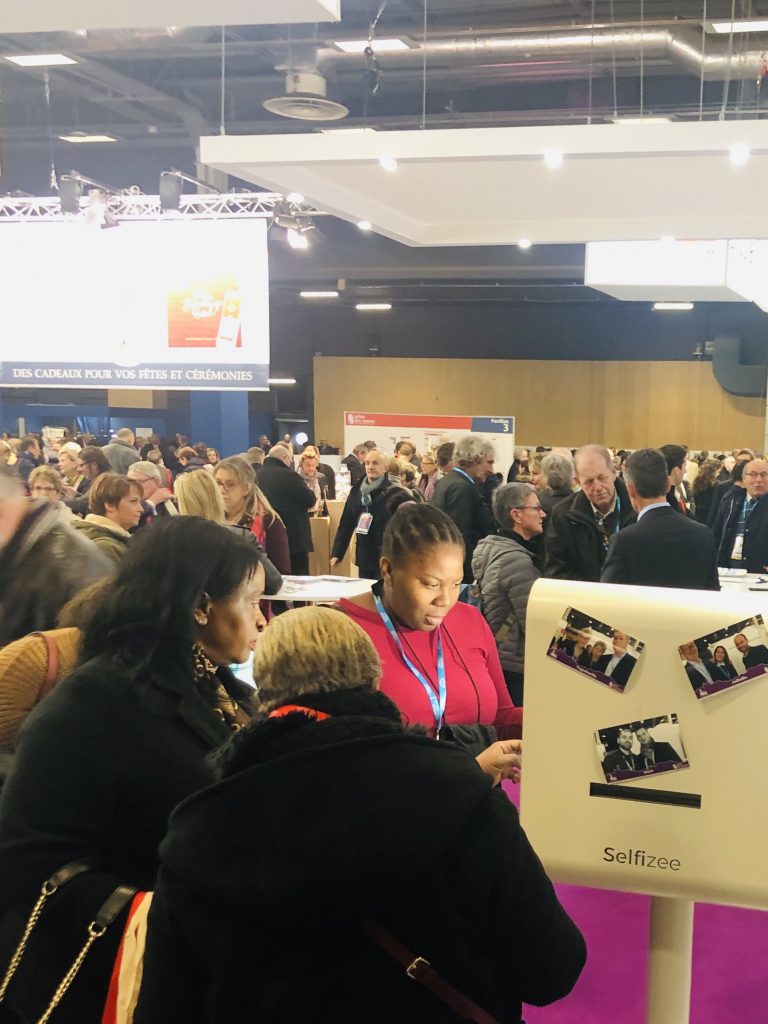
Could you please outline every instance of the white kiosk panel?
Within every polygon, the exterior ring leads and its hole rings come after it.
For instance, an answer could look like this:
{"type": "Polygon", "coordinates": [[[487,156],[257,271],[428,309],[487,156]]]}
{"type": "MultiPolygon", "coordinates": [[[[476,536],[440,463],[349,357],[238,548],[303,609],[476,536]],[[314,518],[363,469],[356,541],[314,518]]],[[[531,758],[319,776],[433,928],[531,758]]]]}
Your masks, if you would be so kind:
{"type": "Polygon", "coordinates": [[[568,883],[754,907],[768,907],[768,664],[768,640],[760,613],[768,611],[768,599],[761,593],[720,593],[609,585],[545,579],[534,584],[528,608],[526,638],[524,751],[521,813],[523,825],[552,878],[568,883]],[[633,661],[629,675],[616,669],[623,650],[633,661]]]}

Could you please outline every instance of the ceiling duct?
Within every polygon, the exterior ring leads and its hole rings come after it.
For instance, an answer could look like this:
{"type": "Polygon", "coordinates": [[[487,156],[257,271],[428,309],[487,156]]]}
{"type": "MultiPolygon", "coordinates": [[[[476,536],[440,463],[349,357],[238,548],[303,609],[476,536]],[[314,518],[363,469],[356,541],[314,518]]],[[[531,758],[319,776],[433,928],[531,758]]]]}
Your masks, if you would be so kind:
{"type": "MultiPolygon", "coordinates": [[[[421,67],[426,55],[431,69],[438,65],[491,66],[505,60],[518,62],[522,70],[529,61],[578,59],[608,65],[616,59],[620,62],[635,61],[643,54],[646,60],[666,60],[708,80],[757,78],[765,69],[765,50],[759,49],[734,53],[725,41],[708,41],[706,53],[701,50],[700,34],[680,28],[670,29],[662,27],[612,29],[605,26],[595,27],[581,26],[568,31],[491,35],[478,35],[471,37],[436,38],[405,50],[377,53],[377,58],[383,66],[394,68],[421,67]]],[[[320,68],[339,72],[360,66],[360,54],[341,53],[333,48],[320,51],[320,68]]]]}
{"type": "Polygon", "coordinates": [[[263,103],[265,109],[279,116],[306,121],[318,121],[337,120],[347,117],[349,110],[344,105],[326,98],[326,79],[316,71],[291,71],[286,77],[286,95],[268,100],[263,103]]]}

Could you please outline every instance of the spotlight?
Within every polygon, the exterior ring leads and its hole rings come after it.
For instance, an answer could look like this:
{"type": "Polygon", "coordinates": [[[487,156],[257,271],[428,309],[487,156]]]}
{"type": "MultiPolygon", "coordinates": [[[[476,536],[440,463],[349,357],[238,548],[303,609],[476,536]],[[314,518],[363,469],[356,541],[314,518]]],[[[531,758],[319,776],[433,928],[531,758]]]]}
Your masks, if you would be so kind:
{"type": "Polygon", "coordinates": [[[398,168],[398,164],[396,159],[389,155],[385,155],[379,158],[379,164],[381,168],[389,172],[395,172],[398,168]]]}
{"type": "Polygon", "coordinates": [[[303,204],[305,200],[303,195],[297,192],[290,192],[286,197],[287,202],[295,205],[299,205],[303,204]]]}
{"type": "Polygon", "coordinates": [[[292,249],[299,250],[306,250],[310,246],[306,235],[300,229],[294,228],[288,228],[286,234],[288,243],[292,249]]]}
{"type": "Polygon", "coordinates": [[[159,190],[160,206],[162,211],[178,211],[180,208],[180,200],[183,190],[183,179],[177,172],[171,171],[166,171],[161,173],[160,177],[159,190]]]}
{"type": "Polygon", "coordinates": [[[517,244],[522,250],[526,250],[530,248],[532,243],[528,238],[524,238],[519,239],[517,244]]]}
{"type": "Polygon", "coordinates": [[[80,210],[80,200],[82,193],[82,185],[78,177],[70,175],[62,175],[59,180],[59,194],[62,212],[70,214],[79,214],[80,210]]]}
{"type": "Polygon", "coordinates": [[[548,168],[553,169],[559,169],[563,163],[563,154],[559,149],[551,148],[544,151],[544,159],[548,168]]]}
{"type": "Polygon", "coordinates": [[[362,231],[368,231],[372,230],[372,225],[370,221],[362,220],[357,223],[358,228],[362,231]]]}

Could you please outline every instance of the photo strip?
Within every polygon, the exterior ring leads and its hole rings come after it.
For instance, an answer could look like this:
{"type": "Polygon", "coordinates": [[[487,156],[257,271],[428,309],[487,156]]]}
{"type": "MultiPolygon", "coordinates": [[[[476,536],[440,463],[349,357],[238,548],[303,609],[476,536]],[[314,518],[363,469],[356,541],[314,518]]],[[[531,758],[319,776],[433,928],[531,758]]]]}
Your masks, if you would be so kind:
{"type": "Polygon", "coordinates": [[[616,691],[623,692],[646,644],[630,636],[620,628],[609,625],[575,608],[567,608],[549,645],[547,655],[582,675],[589,677],[616,691]]]}
{"type": "Polygon", "coordinates": [[[662,716],[600,729],[594,735],[598,755],[606,782],[620,782],[678,770],[690,766],[684,749],[676,713],[662,716]]]}
{"type": "Polygon", "coordinates": [[[768,635],[761,615],[757,615],[680,645],[678,649],[685,672],[697,698],[702,699],[764,675],[768,673],[768,635]]]}

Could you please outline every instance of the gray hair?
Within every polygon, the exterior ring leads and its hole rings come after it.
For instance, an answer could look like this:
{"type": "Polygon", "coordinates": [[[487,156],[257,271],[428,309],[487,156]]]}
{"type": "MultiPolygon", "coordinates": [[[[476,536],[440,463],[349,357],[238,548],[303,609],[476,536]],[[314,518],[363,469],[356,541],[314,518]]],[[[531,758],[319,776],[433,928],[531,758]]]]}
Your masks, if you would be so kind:
{"type": "Polygon", "coordinates": [[[75,442],[70,441],[62,444],[59,450],[61,454],[61,452],[69,452],[75,456],[79,455],[81,450],[81,446],[75,442]]]}
{"type": "Polygon", "coordinates": [[[511,528],[511,520],[510,513],[512,509],[522,507],[530,496],[537,493],[534,487],[528,483],[516,483],[500,485],[493,493],[492,504],[494,517],[501,528],[506,529],[511,528]]]}
{"type": "Polygon", "coordinates": [[[604,446],[597,444],[588,444],[578,449],[575,456],[575,463],[578,464],[579,458],[583,455],[598,455],[603,458],[608,468],[612,469],[614,465],[611,453],[604,446]]]}
{"type": "Polygon", "coordinates": [[[457,442],[454,451],[454,459],[459,464],[472,464],[477,463],[487,458],[495,459],[495,450],[492,444],[478,435],[472,434],[463,435],[457,442]]]}
{"type": "Polygon", "coordinates": [[[132,464],[129,469],[139,472],[148,477],[151,477],[162,482],[162,475],[160,469],[157,464],[147,461],[139,461],[132,464]]]}
{"type": "Polygon", "coordinates": [[[550,489],[572,489],[575,469],[572,457],[551,451],[542,459],[541,469],[550,489]]]}

